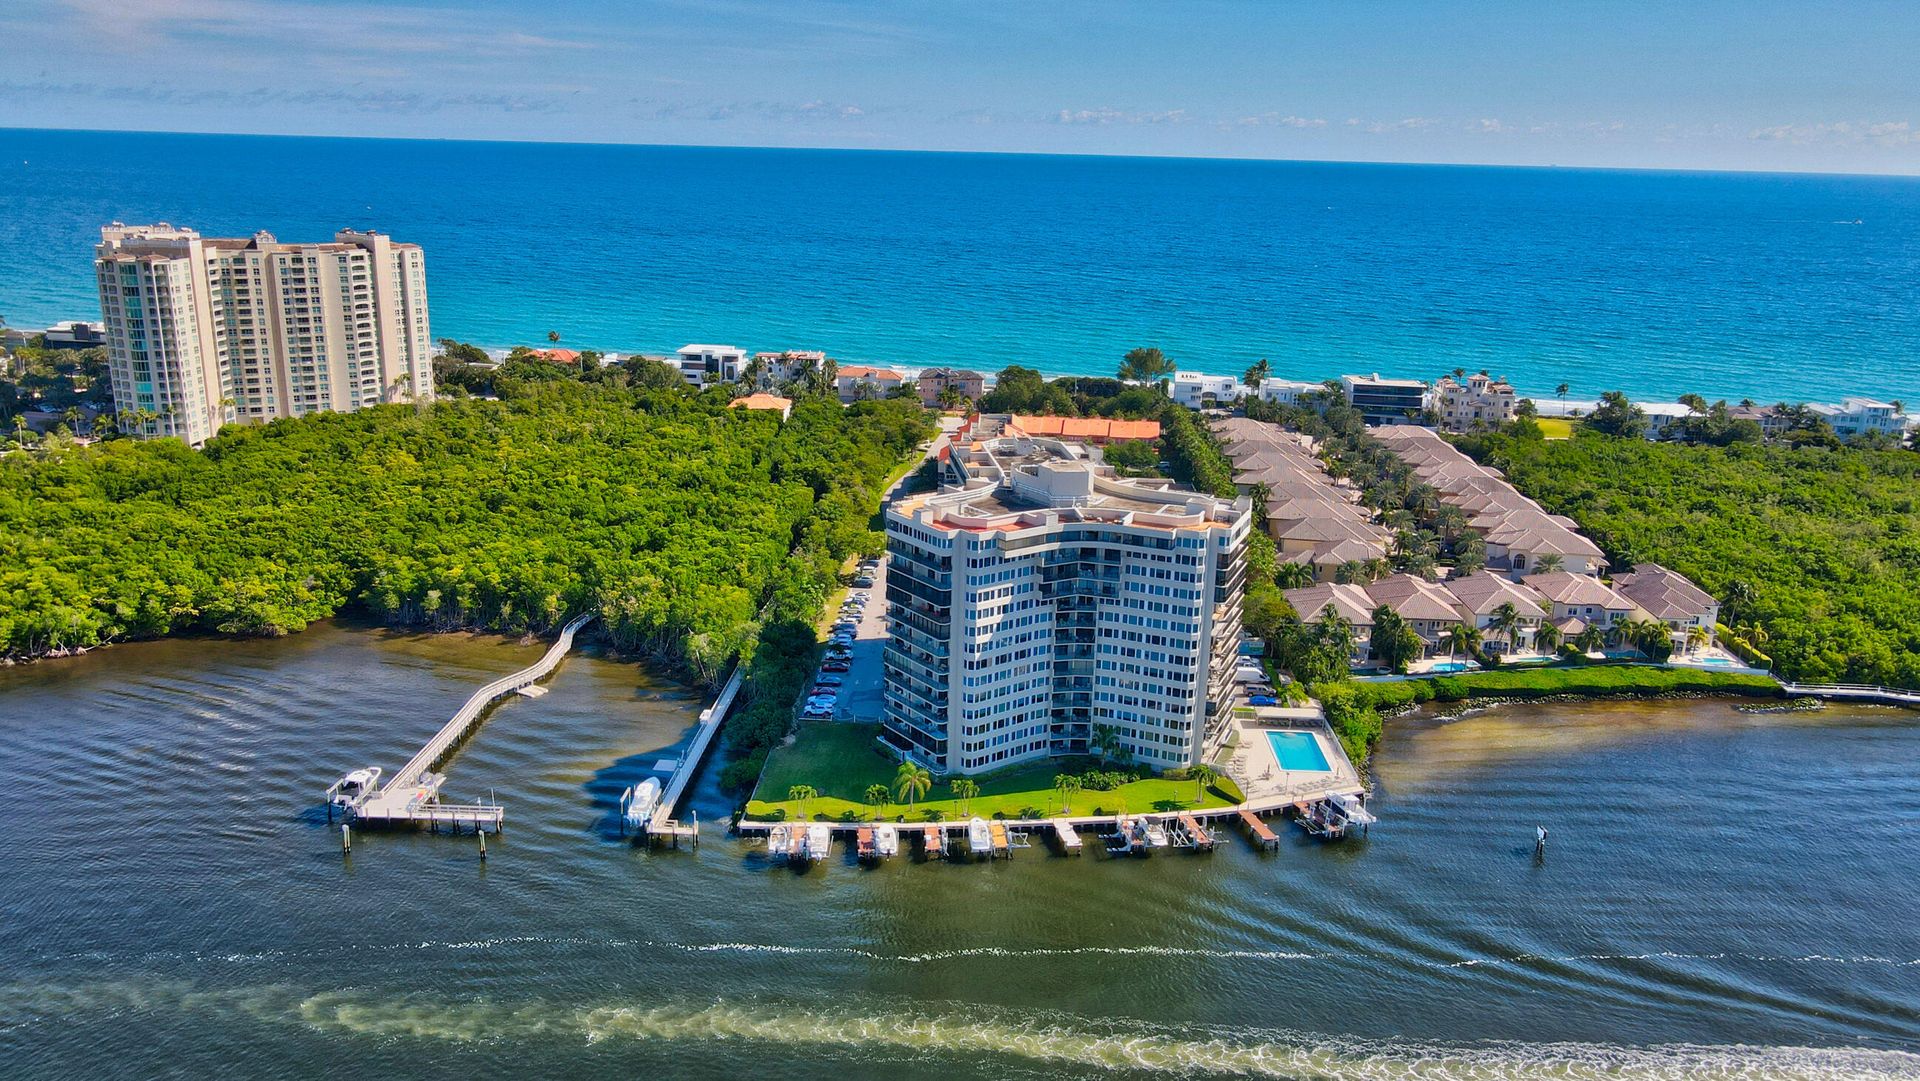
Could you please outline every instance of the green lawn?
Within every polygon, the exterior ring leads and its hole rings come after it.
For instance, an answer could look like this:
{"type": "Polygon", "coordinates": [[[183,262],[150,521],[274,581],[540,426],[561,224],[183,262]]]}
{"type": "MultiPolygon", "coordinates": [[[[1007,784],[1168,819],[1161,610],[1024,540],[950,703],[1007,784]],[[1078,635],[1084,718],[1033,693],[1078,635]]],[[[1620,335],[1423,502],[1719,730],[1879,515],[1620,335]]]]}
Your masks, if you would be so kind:
{"type": "Polygon", "coordinates": [[[1573,434],[1573,423],[1570,419],[1557,417],[1537,417],[1536,421],[1540,428],[1544,438],[1549,440],[1570,439],[1573,434]]]}
{"type": "MultiPolygon", "coordinates": [[[[748,818],[770,818],[780,811],[797,818],[803,809],[786,796],[792,785],[811,785],[820,794],[804,807],[808,817],[839,819],[850,813],[856,818],[871,818],[876,810],[862,801],[869,784],[891,785],[899,764],[876,745],[878,725],[819,722],[802,724],[795,743],[774,749],[746,811],[748,818]]],[[[1061,814],[1062,796],[1052,788],[1054,775],[1063,772],[1081,773],[1099,766],[1091,760],[1062,760],[976,776],[982,792],[963,807],[950,797],[946,782],[937,782],[927,797],[910,806],[891,803],[880,809],[885,816],[923,822],[933,810],[949,821],[973,815],[1019,817],[1030,807],[1047,816],[1061,814]]],[[[1219,780],[1202,795],[1194,781],[1154,778],[1132,782],[1105,793],[1087,790],[1074,794],[1071,805],[1073,815],[1232,806],[1244,798],[1231,781],[1219,780]]]]}

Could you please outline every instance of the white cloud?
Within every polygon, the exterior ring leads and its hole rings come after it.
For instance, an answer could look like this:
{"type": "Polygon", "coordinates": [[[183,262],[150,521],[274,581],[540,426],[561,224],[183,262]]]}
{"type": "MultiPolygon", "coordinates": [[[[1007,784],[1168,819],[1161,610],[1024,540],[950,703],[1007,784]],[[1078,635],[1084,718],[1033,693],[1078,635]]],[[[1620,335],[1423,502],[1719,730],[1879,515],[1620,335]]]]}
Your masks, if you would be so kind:
{"type": "Polygon", "coordinates": [[[1892,148],[1920,144],[1920,131],[1907,121],[1859,122],[1840,121],[1805,124],[1786,124],[1756,129],[1749,134],[1751,140],[1784,142],[1797,145],[1820,144],[1869,145],[1892,148]]]}
{"type": "Polygon", "coordinates": [[[1169,124],[1185,122],[1188,118],[1186,110],[1180,109],[1153,112],[1125,111],[1107,107],[1095,109],[1070,110],[1061,108],[1054,117],[1055,123],[1076,125],[1149,124],[1169,124]]]}
{"type": "Polygon", "coordinates": [[[1414,131],[1432,127],[1441,123],[1438,119],[1423,117],[1408,117],[1393,121],[1372,121],[1359,118],[1350,118],[1345,122],[1346,126],[1360,130],[1369,134],[1382,134],[1403,131],[1414,131]]]}
{"type": "Polygon", "coordinates": [[[1240,117],[1235,124],[1241,127],[1254,127],[1273,126],[1301,129],[1324,128],[1327,124],[1327,120],[1319,118],[1307,118],[1289,114],[1285,115],[1275,112],[1240,117]]]}
{"type": "Polygon", "coordinates": [[[61,0],[67,11],[97,39],[118,47],[136,51],[255,48],[272,45],[304,52],[319,50],[354,56],[443,54],[450,57],[482,60],[590,48],[591,44],[508,28],[489,28],[459,13],[437,8],[378,3],[328,4],[297,0],[61,0]]]}

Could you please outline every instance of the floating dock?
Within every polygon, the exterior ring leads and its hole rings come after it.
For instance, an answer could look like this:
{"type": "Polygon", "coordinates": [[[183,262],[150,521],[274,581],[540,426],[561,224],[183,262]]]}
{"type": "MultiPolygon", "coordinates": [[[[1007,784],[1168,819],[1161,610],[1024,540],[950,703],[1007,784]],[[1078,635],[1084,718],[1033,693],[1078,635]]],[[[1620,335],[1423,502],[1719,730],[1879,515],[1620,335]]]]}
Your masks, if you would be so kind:
{"type": "Polygon", "coordinates": [[[495,804],[456,805],[439,802],[445,775],[429,772],[452,752],[478,724],[487,706],[500,697],[529,688],[551,672],[570,649],[579,630],[596,617],[591,611],[575,617],[564,626],[557,640],[535,664],[489,683],[473,693],[447,723],[385,784],[372,787],[341,803],[329,803],[329,812],[337,805],[352,821],[377,826],[423,826],[434,832],[444,827],[451,831],[498,831],[504,824],[504,808],[495,804]]]}
{"type": "Polygon", "coordinates": [[[1073,855],[1079,855],[1082,850],[1082,841],[1077,830],[1070,821],[1063,819],[1055,819],[1050,823],[1063,852],[1073,855]]]}

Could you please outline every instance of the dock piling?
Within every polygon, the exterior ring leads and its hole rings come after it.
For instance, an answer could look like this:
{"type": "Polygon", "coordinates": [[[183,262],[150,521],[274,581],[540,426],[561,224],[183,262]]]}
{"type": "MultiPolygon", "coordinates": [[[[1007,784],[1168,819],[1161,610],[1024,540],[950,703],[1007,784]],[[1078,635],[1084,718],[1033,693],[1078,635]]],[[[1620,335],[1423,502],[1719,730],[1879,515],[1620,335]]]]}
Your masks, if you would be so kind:
{"type": "Polygon", "coordinates": [[[351,828],[349,823],[341,822],[342,850],[343,855],[349,854],[351,850],[351,828]]]}

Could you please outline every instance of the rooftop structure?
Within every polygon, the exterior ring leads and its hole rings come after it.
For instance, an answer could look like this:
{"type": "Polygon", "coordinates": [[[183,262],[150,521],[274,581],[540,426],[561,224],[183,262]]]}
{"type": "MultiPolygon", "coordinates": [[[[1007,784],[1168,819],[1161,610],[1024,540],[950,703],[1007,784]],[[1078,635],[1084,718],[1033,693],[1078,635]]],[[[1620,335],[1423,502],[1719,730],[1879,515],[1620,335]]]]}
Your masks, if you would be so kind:
{"type": "Polygon", "coordinates": [[[1079,418],[1044,416],[1011,415],[1006,418],[1007,431],[1011,434],[1023,434],[1036,437],[1052,437],[1070,441],[1081,441],[1099,444],[1130,440],[1154,440],[1160,438],[1161,426],[1158,421],[1121,420],[1097,417],[1079,418]]]}
{"type": "Polygon", "coordinates": [[[1699,627],[1711,634],[1715,630],[1719,609],[1718,601],[1685,577],[1660,565],[1649,563],[1640,565],[1635,571],[1619,575],[1614,579],[1614,589],[1652,617],[1666,623],[1677,632],[1684,633],[1688,628],[1699,627]]]}
{"type": "Polygon", "coordinates": [[[791,399],[763,392],[757,392],[737,399],[730,403],[730,408],[736,408],[777,412],[784,421],[790,414],[794,403],[791,399]]]}
{"type": "Polygon", "coordinates": [[[1316,577],[1327,576],[1343,564],[1384,558],[1388,549],[1389,532],[1372,521],[1372,512],[1358,503],[1359,493],[1350,486],[1334,480],[1326,472],[1307,437],[1271,424],[1238,417],[1218,420],[1213,427],[1234,465],[1236,484],[1243,493],[1264,492],[1266,503],[1265,529],[1274,540],[1282,561],[1302,563],[1314,569],[1316,577]]]}
{"type": "Polygon", "coordinates": [[[1097,462],[1096,450],[1062,441],[1016,435],[959,441],[942,454],[940,490],[899,501],[887,510],[889,639],[885,653],[885,746],[939,773],[980,771],[1090,750],[1093,725],[1110,725],[1136,761],[1161,769],[1202,761],[1229,733],[1250,507],[1153,480],[1124,480],[1097,462]]]}

